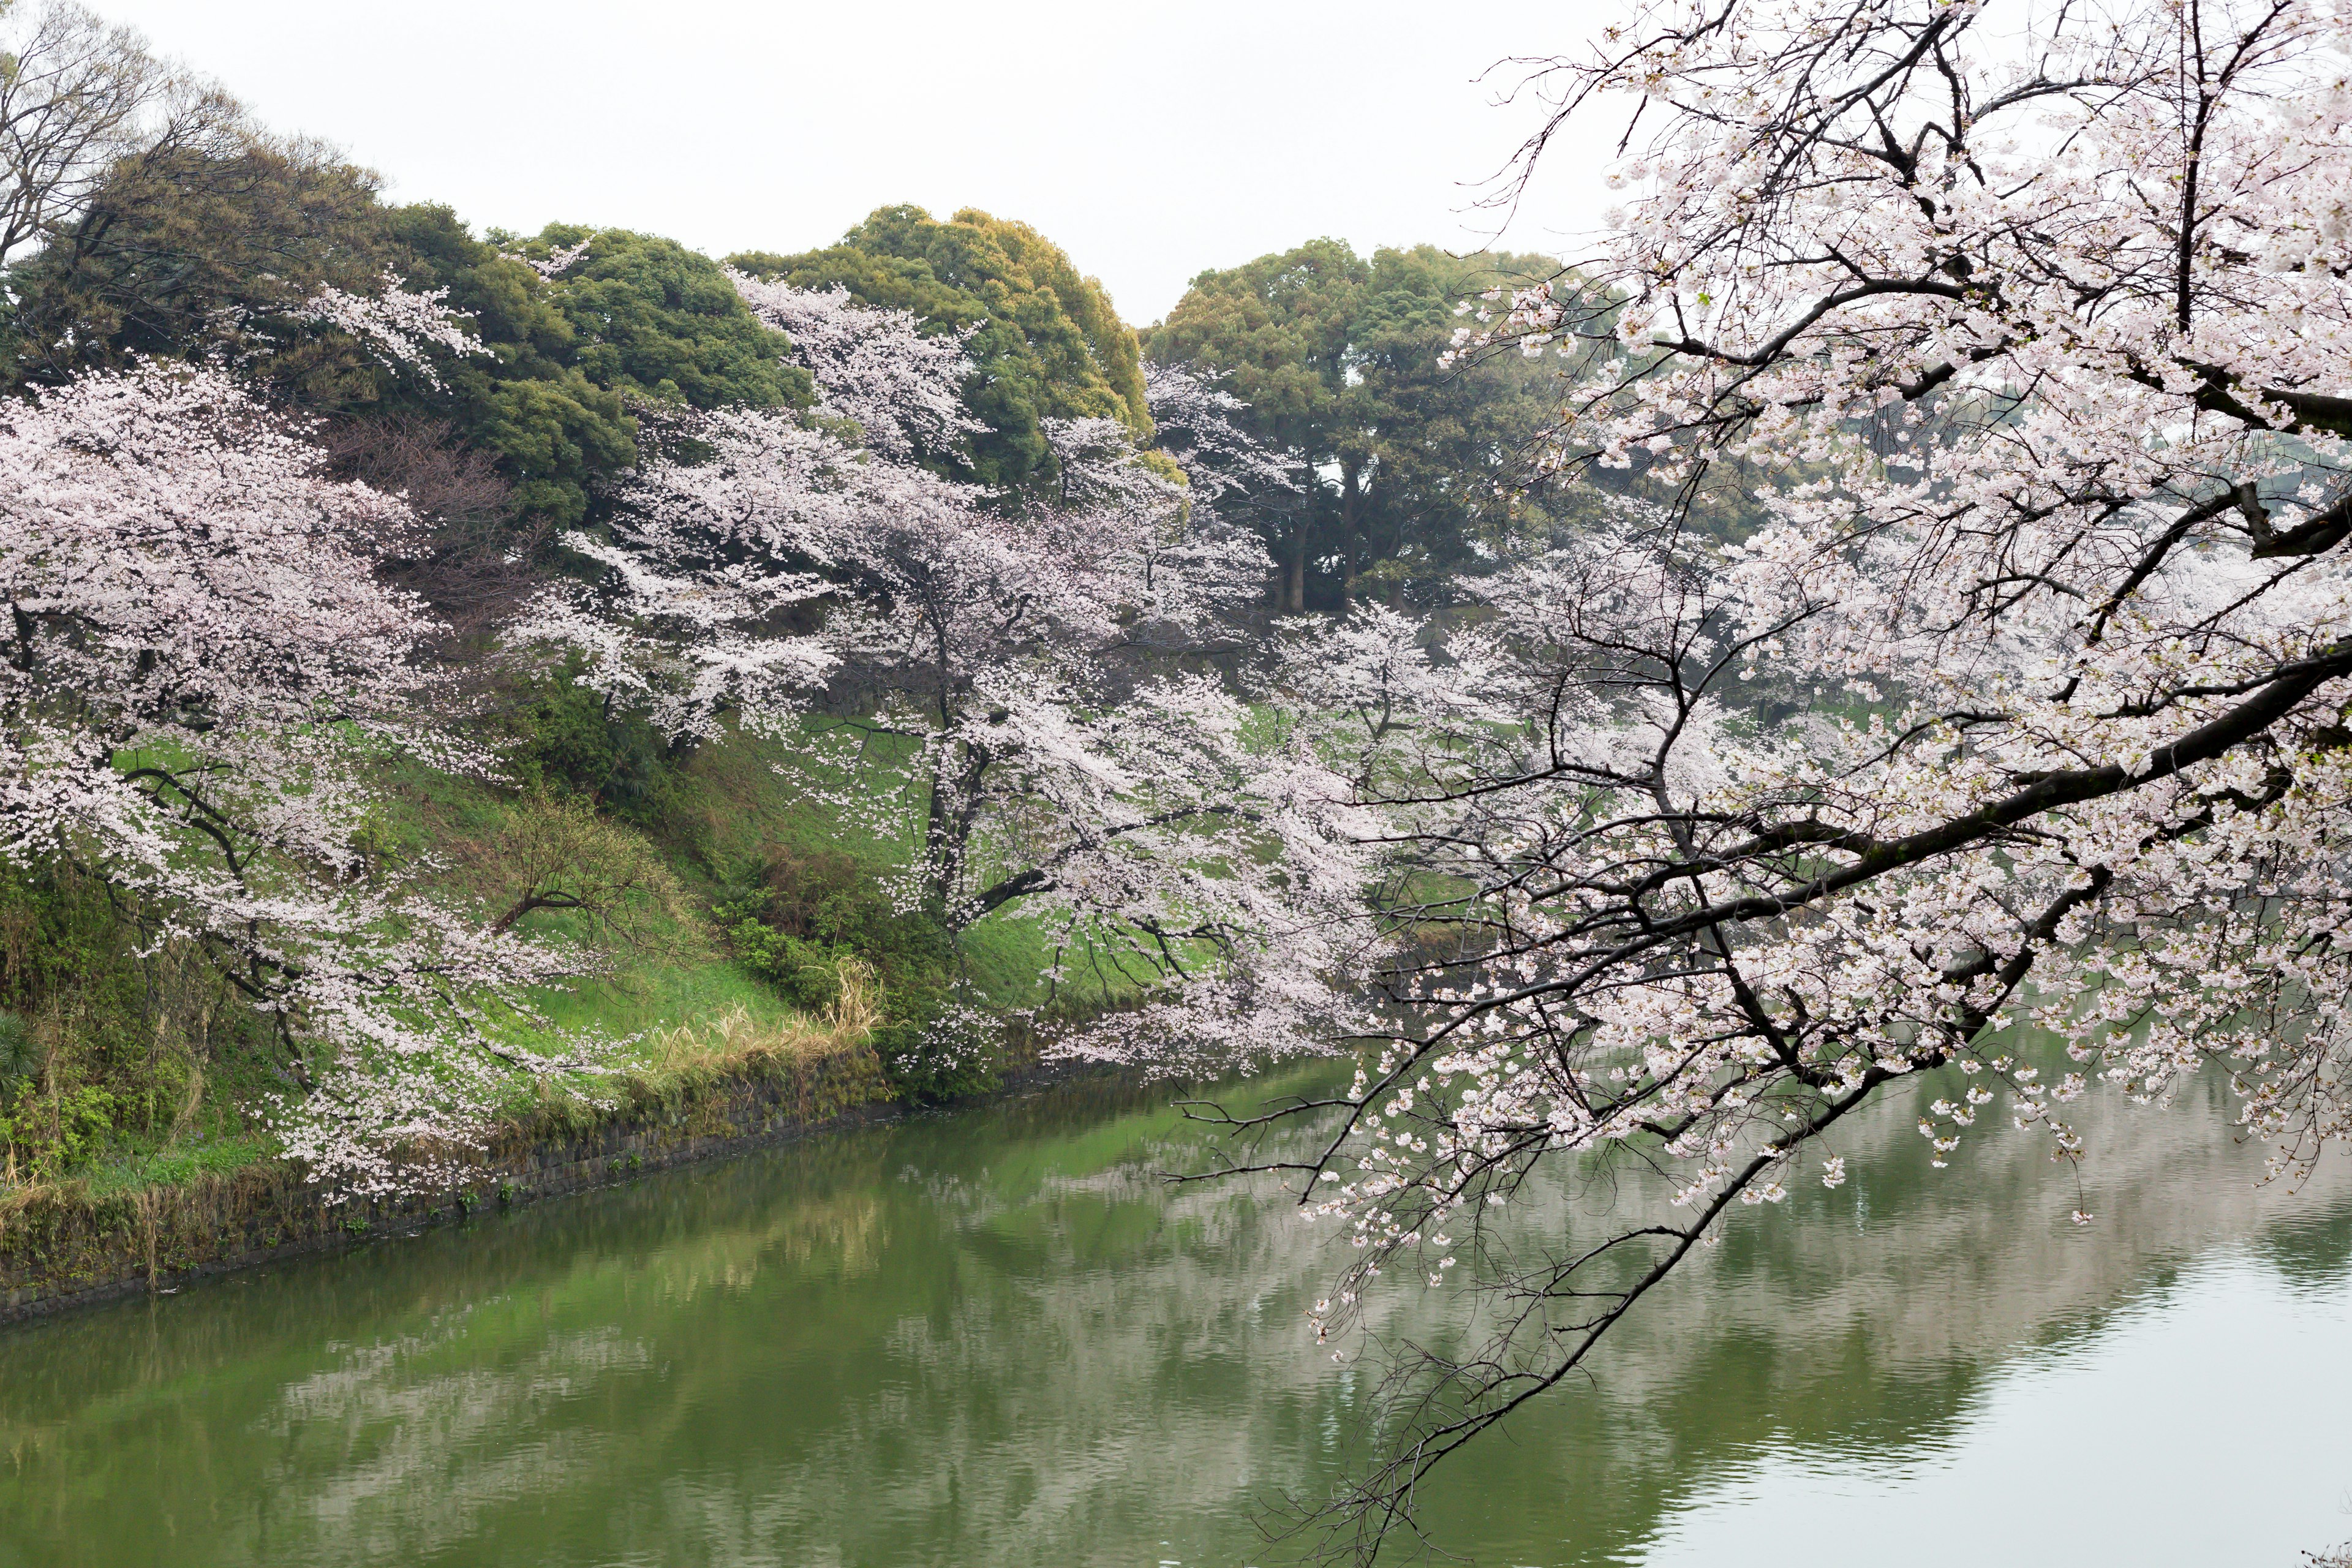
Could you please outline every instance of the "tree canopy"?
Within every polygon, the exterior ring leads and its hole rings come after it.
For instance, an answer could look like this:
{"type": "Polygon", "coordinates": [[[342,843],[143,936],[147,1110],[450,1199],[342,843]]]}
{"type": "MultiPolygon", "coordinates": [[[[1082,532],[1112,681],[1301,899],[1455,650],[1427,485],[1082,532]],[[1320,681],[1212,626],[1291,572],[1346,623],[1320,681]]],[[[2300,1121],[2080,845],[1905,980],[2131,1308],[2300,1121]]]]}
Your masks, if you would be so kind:
{"type": "Polygon", "coordinates": [[[19,376],[53,385],[90,369],[120,368],[141,357],[228,357],[277,394],[311,407],[373,398],[380,380],[373,362],[348,342],[289,331],[289,318],[323,285],[355,293],[379,292],[389,254],[377,222],[379,179],[312,144],[266,137],[226,109],[215,133],[194,144],[159,147],[122,159],[44,246],[10,270],[13,358],[19,376]]]}
{"type": "Polygon", "coordinates": [[[786,341],[751,314],[717,263],[667,238],[555,224],[530,239],[476,238],[446,206],[383,205],[378,177],[310,143],[268,138],[224,100],[195,134],[122,157],[36,251],[11,268],[10,349],[16,378],[54,384],[91,369],[121,367],[139,358],[226,359],[296,408],[340,416],[405,410],[447,421],[458,440],[494,455],[514,485],[517,509],[563,524],[582,518],[594,481],[635,462],[636,428],[627,401],[712,407],[805,405],[812,395],[807,374],[783,361],[786,341]],[[471,316],[486,354],[452,356],[425,375],[395,373],[348,337],[300,316],[321,288],[358,296],[382,294],[394,276],[422,290],[446,289],[446,303],[471,316]],[[551,267],[548,257],[577,249],[566,267],[551,267]]]}
{"type": "Polygon", "coordinates": [[[806,405],[814,393],[806,373],[784,362],[789,344],[751,313],[718,263],[671,240],[625,230],[555,224],[517,248],[535,260],[583,245],[587,248],[549,279],[551,303],[572,329],[570,360],[596,384],[635,397],[697,407],[806,405]]]}
{"type": "Polygon", "coordinates": [[[580,521],[594,480],[631,466],[635,457],[636,420],[625,410],[629,399],[696,407],[805,405],[812,393],[806,375],[782,360],[787,342],[751,315],[717,263],[667,238],[553,224],[530,240],[476,240],[447,207],[419,205],[389,211],[383,221],[399,243],[402,265],[419,287],[446,288],[450,305],[473,314],[489,354],[461,361],[442,374],[446,392],[436,396],[468,440],[495,451],[518,482],[518,504],[561,525],[580,521]],[[584,246],[566,267],[556,268],[549,258],[584,246]]]}
{"type": "Polygon", "coordinates": [[[629,467],[635,456],[635,426],[618,391],[596,383],[577,362],[575,328],[537,271],[474,237],[446,206],[416,204],[383,215],[403,271],[420,288],[446,289],[448,304],[471,314],[487,354],[466,357],[441,371],[442,391],[416,397],[425,409],[450,417],[467,440],[495,454],[515,483],[518,508],[561,524],[577,521],[585,511],[593,481],[629,467]]]}
{"type": "Polygon", "coordinates": [[[831,247],[803,253],[743,252],[728,258],[730,266],[806,290],[838,286],[866,306],[909,311],[936,331],[970,332],[967,353],[974,366],[963,395],[985,428],[969,442],[971,477],[987,485],[1014,485],[1053,473],[1055,462],[1044,423],[1047,419],[1114,418],[1139,436],[1150,429],[1137,335],[1120,319],[1099,281],[1081,273],[1067,254],[1028,225],[967,207],[942,223],[918,206],[880,207],[831,247]]]}
{"type": "Polygon", "coordinates": [[[1377,249],[1368,261],[1342,241],[1326,238],[1198,276],[1169,318],[1150,331],[1147,349],[1154,363],[1192,366],[1249,405],[1242,419],[1266,444],[1297,453],[1321,481],[1292,506],[1261,511],[1260,521],[1281,568],[1280,600],[1291,611],[1372,595],[1391,601],[1427,599],[1506,529],[1525,449],[1549,415],[1550,369],[1507,357],[1449,367],[1444,361],[1460,300],[1497,286],[1524,286],[1559,272],[1550,258],[1499,254],[1459,258],[1431,246],[1377,249]]]}

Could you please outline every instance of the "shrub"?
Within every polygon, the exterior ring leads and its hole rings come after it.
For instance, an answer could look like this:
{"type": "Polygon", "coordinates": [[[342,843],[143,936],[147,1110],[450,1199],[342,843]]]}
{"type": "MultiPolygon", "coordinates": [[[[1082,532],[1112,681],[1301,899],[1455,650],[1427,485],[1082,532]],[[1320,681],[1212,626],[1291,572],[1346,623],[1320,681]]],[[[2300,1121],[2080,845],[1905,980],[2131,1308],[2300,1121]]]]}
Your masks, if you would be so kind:
{"type": "Polygon", "coordinates": [[[772,984],[788,1001],[814,1013],[835,1008],[842,994],[844,973],[872,973],[878,984],[880,1017],[870,1037],[896,1093],[920,1103],[980,1092],[994,1084],[1001,1064],[1000,1028],[987,1015],[960,998],[957,954],[947,931],[928,915],[895,908],[871,872],[853,857],[835,849],[798,850],[778,848],[736,879],[718,910],[734,951],[748,970],[772,984]]]}
{"type": "Polygon", "coordinates": [[[1002,1026],[989,1015],[945,994],[924,996],[921,1015],[879,1026],[872,1035],[872,1043],[896,1093],[917,1103],[933,1103],[989,1090],[999,1081],[1002,1067],[1002,1026]]]}
{"type": "Polygon", "coordinates": [[[215,960],[196,943],[161,935],[150,912],[133,896],[108,889],[62,859],[32,869],[0,869],[0,1170],[13,1166],[18,1179],[51,1179],[105,1152],[120,1133],[174,1134],[197,1117],[213,1054],[223,1047],[244,1056],[235,1071],[264,1070],[269,1047],[253,1012],[233,1003],[215,960]]]}
{"type": "Polygon", "coordinates": [[[844,960],[856,961],[848,948],[811,942],[775,929],[756,920],[747,919],[733,923],[727,934],[740,960],[750,972],[773,984],[785,1000],[811,1014],[825,1011],[837,1002],[841,989],[841,965],[844,960]]]}
{"type": "Polygon", "coordinates": [[[853,857],[836,850],[804,851],[778,848],[734,880],[717,910],[746,966],[784,987],[810,987],[815,1007],[828,1005],[837,982],[824,977],[847,955],[870,964],[889,996],[939,991],[954,974],[954,952],[944,929],[919,912],[897,910],[869,871],[853,857]]]}
{"type": "Polygon", "coordinates": [[[14,1013],[0,1013],[0,1104],[5,1104],[13,1095],[29,1089],[43,1066],[43,1056],[24,1016],[14,1013]]]}
{"type": "Polygon", "coordinates": [[[461,847],[457,859],[468,870],[492,917],[492,929],[503,931],[536,910],[569,914],[594,939],[644,950],[687,924],[690,917],[674,876],[640,835],[599,817],[584,802],[536,793],[519,800],[498,830],[461,847]]]}
{"type": "Polygon", "coordinates": [[[99,1085],[80,1085],[39,1095],[20,1096],[10,1113],[0,1116],[0,1146],[5,1149],[4,1167],[18,1180],[41,1181],[60,1177],[110,1139],[124,1107],[111,1091],[99,1085]]]}
{"type": "Polygon", "coordinates": [[[665,818],[677,788],[675,772],[660,735],[638,715],[612,708],[600,694],[573,681],[580,666],[572,661],[529,684],[518,716],[522,733],[510,763],[525,784],[583,796],[603,810],[639,826],[656,826],[665,818]]]}

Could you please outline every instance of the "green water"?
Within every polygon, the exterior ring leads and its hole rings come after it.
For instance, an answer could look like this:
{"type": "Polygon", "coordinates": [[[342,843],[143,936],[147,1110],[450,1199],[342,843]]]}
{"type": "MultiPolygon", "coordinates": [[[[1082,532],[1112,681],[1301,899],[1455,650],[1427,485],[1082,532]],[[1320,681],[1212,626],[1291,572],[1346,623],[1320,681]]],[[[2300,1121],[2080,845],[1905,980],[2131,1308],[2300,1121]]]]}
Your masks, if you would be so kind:
{"type": "MultiPolygon", "coordinates": [[[[1371,1367],[1315,1350],[1301,1320],[1337,1259],[1264,1193],[1162,1184],[1159,1173],[1195,1163],[1198,1137],[1155,1092],[1096,1081],[955,1114],[843,1134],[0,1334],[0,1565],[310,1564],[1221,1565],[1286,1561],[1260,1531],[1340,1472],[1371,1367]]],[[[2206,1103],[2083,1120],[2097,1157],[2084,1194],[2023,1136],[1990,1135],[1935,1173],[1898,1106],[1848,1142],[1856,1179],[1748,1214],[1606,1352],[1592,1384],[1554,1394],[1439,1479],[1427,1515],[1436,1545],[1486,1564],[2278,1563],[2352,1534],[2352,1184],[2327,1173],[2298,1197],[2252,1189],[2258,1164],[2206,1103]],[[2081,1201],[2100,1215],[2086,1230],[2063,1218],[2081,1201]]],[[[1407,1286],[1375,1312],[1381,1333],[1444,1332],[1460,1301],[1407,1286]]],[[[1557,1192],[1520,1206],[1519,1225],[1571,1231],[1596,1223],[1594,1194],[1557,1192]]]]}

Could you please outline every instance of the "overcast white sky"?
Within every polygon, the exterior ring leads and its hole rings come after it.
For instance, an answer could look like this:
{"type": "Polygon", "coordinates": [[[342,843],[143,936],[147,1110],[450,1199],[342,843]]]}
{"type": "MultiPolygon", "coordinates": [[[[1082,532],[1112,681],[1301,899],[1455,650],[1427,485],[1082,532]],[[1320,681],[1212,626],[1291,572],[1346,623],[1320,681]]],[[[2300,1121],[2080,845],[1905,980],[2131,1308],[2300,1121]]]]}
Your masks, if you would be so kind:
{"type": "MultiPolygon", "coordinates": [[[[1064,0],[676,0],[631,4],[612,0],[94,0],[96,8],[226,84],[274,127],[321,136],[386,175],[394,198],[444,200],[473,225],[530,232],[554,219],[649,229],[708,251],[807,248],[831,241],[874,206],[905,200],[944,215],[967,205],[1032,222],[1106,281],[1123,315],[1140,325],[1165,314],[1192,274],[1328,234],[1370,247],[1424,240],[1475,250],[1496,220],[1463,209],[1532,126],[1528,109],[1491,107],[1506,74],[1483,86],[1471,79],[1500,55],[1572,51],[1614,1],[1516,14],[1526,37],[1464,29],[1444,6],[1389,0],[1209,0],[1183,5],[1064,0]]],[[[1555,148],[1536,199],[1504,237],[1510,247],[1557,252],[1594,222],[1601,140],[1555,148]]]]}

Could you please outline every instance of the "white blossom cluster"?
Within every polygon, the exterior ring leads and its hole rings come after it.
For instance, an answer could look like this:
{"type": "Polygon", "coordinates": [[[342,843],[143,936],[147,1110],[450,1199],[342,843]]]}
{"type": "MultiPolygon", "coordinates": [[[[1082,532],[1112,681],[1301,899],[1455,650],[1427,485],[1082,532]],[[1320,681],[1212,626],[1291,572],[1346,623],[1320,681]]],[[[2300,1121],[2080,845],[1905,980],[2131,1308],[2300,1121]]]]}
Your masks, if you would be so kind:
{"type": "Polygon", "coordinates": [[[959,442],[983,428],[966,408],[961,390],[974,370],[964,351],[970,331],[926,334],[911,312],[867,307],[855,302],[842,287],[811,291],[740,273],[730,273],[738,291],[760,320],[791,338],[795,358],[811,371],[820,390],[820,411],[855,423],[858,442],[883,458],[896,460],[951,452],[959,442]]]}
{"type": "Polygon", "coordinates": [[[381,279],[383,287],[373,294],[356,294],[322,283],[301,306],[299,318],[348,333],[388,369],[409,369],[432,386],[440,384],[432,363],[435,351],[460,357],[489,352],[468,327],[471,319],[444,304],[448,290],[411,291],[398,274],[386,268],[381,279]]]}

